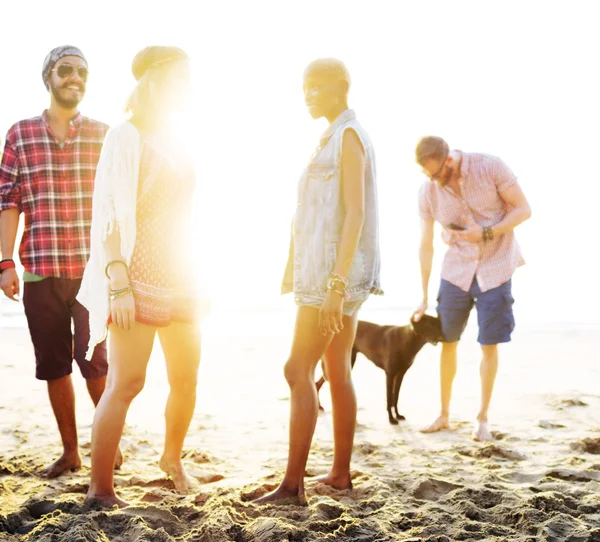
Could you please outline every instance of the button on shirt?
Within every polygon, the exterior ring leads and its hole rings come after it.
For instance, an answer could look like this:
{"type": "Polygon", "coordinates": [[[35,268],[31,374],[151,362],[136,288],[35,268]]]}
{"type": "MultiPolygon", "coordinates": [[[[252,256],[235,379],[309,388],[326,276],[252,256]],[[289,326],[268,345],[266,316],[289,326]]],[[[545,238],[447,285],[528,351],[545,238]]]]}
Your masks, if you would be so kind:
{"type": "MultiPolygon", "coordinates": [[[[460,194],[455,193],[452,189],[429,180],[425,181],[419,193],[419,213],[421,218],[435,220],[445,227],[452,223],[467,227],[467,216],[482,227],[490,227],[501,221],[510,209],[500,196],[501,192],[517,183],[517,178],[501,159],[490,155],[461,153],[461,165],[460,194]]],[[[441,278],[468,292],[475,277],[482,292],[495,288],[509,280],[518,266],[525,264],[513,231],[495,237],[490,241],[475,243],[459,240],[450,244],[443,260],[441,278]]]]}

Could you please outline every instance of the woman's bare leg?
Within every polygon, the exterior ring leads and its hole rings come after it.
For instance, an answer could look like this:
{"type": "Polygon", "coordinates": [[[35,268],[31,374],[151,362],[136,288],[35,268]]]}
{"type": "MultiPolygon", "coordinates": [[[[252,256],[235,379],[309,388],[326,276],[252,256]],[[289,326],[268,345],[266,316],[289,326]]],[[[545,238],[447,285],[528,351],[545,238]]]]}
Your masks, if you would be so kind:
{"type": "Polygon", "coordinates": [[[291,390],[289,449],[287,468],[282,483],[275,491],[256,500],[259,504],[287,499],[300,503],[305,503],[304,484],[305,469],[318,415],[318,400],[314,377],[315,368],[332,340],[333,334],[323,336],[319,329],[319,310],[312,307],[300,307],[298,310],[291,354],[285,366],[284,374],[291,390]]]}
{"type": "Polygon", "coordinates": [[[351,376],[351,354],[356,332],[358,320],[358,311],[352,316],[343,316],[343,330],[334,336],[324,356],[324,361],[331,394],[334,435],[334,457],[332,469],[328,475],[318,480],[338,489],[351,489],[350,462],[353,448],[357,411],[356,397],[351,376]]]}
{"type": "Polygon", "coordinates": [[[160,461],[160,467],[173,481],[175,486],[178,491],[184,492],[193,487],[193,483],[185,471],[181,459],[183,445],[192,419],[196,403],[197,376],[200,360],[201,347],[199,329],[193,324],[173,323],[158,332],[166,361],[170,390],[165,412],[166,426],[166,433],[164,451],[160,461]]]}
{"type": "Polygon", "coordinates": [[[132,329],[126,332],[114,324],[110,325],[109,352],[110,363],[106,388],[96,409],[92,431],[91,464],[91,479],[86,501],[106,506],[127,506],[124,502],[117,498],[114,491],[113,473],[115,458],[123,430],[127,412],[132,400],[143,389],[147,366],[152,350],[155,328],[138,323],[132,329]]]}

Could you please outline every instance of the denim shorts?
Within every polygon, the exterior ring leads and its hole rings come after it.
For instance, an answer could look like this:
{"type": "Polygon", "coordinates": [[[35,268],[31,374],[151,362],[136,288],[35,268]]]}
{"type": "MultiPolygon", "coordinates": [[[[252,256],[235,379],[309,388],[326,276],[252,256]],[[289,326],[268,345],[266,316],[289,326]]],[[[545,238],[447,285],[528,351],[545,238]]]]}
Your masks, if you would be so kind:
{"type": "MultiPolygon", "coordinates": [[[[345,316],[353,316],[361,307],[365,300],[351,300],[343,302],[342,314],[345,316]]],[[[296,305],[300,307],[301,306],[308,306],[320,309],[324,301],[324,299],[314,297],[304,296],[301,298],[296,296],[296,305]]]]}
{"type": "Polygon", "coordinates": [[[470,312],[474,304],[476,305],[479,331],[478,342],[482,345],[493,345],[510,341],[515,322],[512,308],[514,301],[511,292],[511,279],[501,285],[482,293],[475,278],[468,292],[464,291],[442,278],[437,301],[437,312],[441,320],[443,333],[445,342],[455,342],[459,340],[467,324],[470,312]]]}

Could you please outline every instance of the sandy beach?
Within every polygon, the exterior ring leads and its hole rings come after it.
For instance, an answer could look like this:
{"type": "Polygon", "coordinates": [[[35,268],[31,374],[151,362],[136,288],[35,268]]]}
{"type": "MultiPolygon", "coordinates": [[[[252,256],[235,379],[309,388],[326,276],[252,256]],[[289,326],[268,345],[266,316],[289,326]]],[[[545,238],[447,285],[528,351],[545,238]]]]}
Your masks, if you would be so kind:
{"type": "MultiPolygon", "coordinates": [[[[289,349],[294,312],[282,312],[213,314],[204,324],[204,342],[197,407],[185,448],[185,463],[198,482],[198,489],[188,495],[178,495],[158,467],[164,432],[163,411],[167,393],[164,365],[159,348],[155,348],[144,392],[133,402],[122,444],[126,462],[115,477],[120,497],[132,504],[128,509],[107,511],[91,510],[82,504],[89,479],[90,432],[93,410],[82,379],[75,369],[78,423],[84,468],[54,480],[45,480],[36,473],[60,454],[59,438],[43,383],[33,379],[33,353],[27,330],[19,325],[0,327],[0,541],[73,542],[185,541],[290,542],[326,540],[369,541],[600,541],[600,325],[521,323],[511,344],[502,346],[500,368],[491,416],[496,442],[479,445],[470,439],[471,426],[479,404],[478,351],[473,318],[459,350],[459,371],[455,385],[451,431],[425,436],[417,430],[436,416],[438,407],[438,348],[427,344],[405,377],[398,409],[408,418],[398,426],[389,425],[386,415],[384,373],[359,355],[354,373],[359,408],[353,468],[354,490],[337,491],[317,485],[310,477],[326,473],[332,459],[332,424],[327,385],[321,390],[325,412],[320,414],[309,462],[306,482],[308,506],[257,506],[249,500],[274,488],[283,475],[287,451],[288,389],[281,370],[289,349]]],[[[408,313],[365,309],[361,318],[381,323],[405,324],[408,313]]]]}

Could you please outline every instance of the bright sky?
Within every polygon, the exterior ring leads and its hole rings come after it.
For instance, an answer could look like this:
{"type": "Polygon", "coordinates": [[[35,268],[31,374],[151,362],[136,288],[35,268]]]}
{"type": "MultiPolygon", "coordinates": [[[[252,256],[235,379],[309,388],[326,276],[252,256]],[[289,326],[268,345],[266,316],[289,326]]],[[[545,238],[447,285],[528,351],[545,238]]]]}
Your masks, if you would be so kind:
{"type": "MultiPolygon", "coordinates": [[[[112,125],[120,121],[123,102],[134,84],[129,65],[136,52],[149,44],[178,44],[192,55],[195,82],[192,116],[197,127],[187,135],[196,160],[198,177],[197,212],[198,245],[190,248],[198,254],[199,273],[213,304],[283,306],[294,304],[292,298],[279,296],[298,177],[327,123],[312,120],[304,107],[301,87],[303,68],[316,57],[335,56],[346,62],[353,80],[349,101],[374,143],[377,158],[383,267],[382,282],[387,295],[370,303],[374,306],[416,306],[420,298],[417,246],[419,236],[416,197],[422,177],[414,161],[414,145],[423,134],[442,135],[453,148],[498,155],[515,171],[532,206],[533,218],[516,232],[528,264],[515,275],[514,290],[521,310],[555,320],[598,321],[597,220],[600,191],[598,52],[600,48],[596,2],[510,1],[460,1],[448,2],[350,1],[254,2],[112,1],[65,4],[42,1],[12,2],[2,6],[3,67],[0,124],[1,138],[13,122],[39,114],[49,103],[40,75],[43,58],[52,47],[68,43],[80,47],[88,58],[91,75],[81,112],[112,125]]],[[[434,299],[438,276],[432,278],[430,298],[434,299]]],[[[435,253],[438,267],[443,247],[435,253]]]]}

